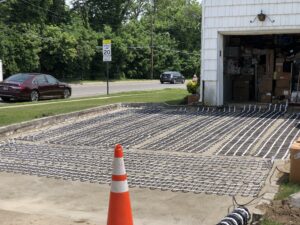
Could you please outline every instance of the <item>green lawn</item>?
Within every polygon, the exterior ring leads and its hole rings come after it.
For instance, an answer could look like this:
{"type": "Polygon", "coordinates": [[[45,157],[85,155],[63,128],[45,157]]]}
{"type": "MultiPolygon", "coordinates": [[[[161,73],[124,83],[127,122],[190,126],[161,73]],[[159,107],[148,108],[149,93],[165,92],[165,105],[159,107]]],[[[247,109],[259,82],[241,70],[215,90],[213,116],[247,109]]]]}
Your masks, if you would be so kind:
{"type": "Polygon", "coordinates": [[[149,103],[147,102],[160,103],[165,102],[169,104],[179,104],[183,102],[184,97],[188,94],[186,90],[180,89],[163,89],[165,90],[149,91],[139,91],[113,94],[106,98],[106,95],[90,98],[48,101],[42,101],[35,103],[28,102],[24,103],[19,103],[3,104],[0,108],[0,126],[2,126],[21,122],[43,117],[61,114],[71,112],[77,111],[94,107],[116,103],[129,103],[142,102],[149,103]]]}
{"type": "Polygon", "coordinates": [[[269,219],[263,219],[263,221],[259,224],[262,225],[283,225],[281,223],[273,221],[269,219]]]}
{"type": "Polygon", "coordinates": [[[289,197],[291,195],[295,193],[300,192],[300,185],[287,182],[282,184],[281,183],[279,190],[280,191],[276,194],[275,199],[276,200],[282,200],[289,197]]]}

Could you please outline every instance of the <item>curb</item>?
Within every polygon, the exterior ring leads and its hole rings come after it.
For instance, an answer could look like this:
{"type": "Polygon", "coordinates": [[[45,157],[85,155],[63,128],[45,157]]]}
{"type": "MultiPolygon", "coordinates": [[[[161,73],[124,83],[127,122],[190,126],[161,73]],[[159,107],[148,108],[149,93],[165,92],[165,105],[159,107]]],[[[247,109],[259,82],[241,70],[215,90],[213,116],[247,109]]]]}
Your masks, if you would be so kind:
{"type": "Polygon", "coordinates": [[[29,121],[23,122],[16,124],[0,127],[0,137],[6,137],[11,135],[20,133],[26,131],[32,130],[38,128],[40,128],[47,125],[65,121],[71,118],[74,118],[87,115],[89,114],[100,113],[98,112],[108,111],[120,108],[121,104],[113,104],[109,105],[93,108],[79,111],[53,116],[42,118],[36,119],[29,121]]]}

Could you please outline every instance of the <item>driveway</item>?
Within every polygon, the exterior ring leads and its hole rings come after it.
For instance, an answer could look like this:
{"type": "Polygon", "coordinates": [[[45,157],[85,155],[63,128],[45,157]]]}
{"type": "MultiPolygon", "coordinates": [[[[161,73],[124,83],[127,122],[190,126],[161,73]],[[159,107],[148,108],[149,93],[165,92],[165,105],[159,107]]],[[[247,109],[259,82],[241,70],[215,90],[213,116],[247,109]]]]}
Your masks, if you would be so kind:
{"type": "Polygon", "coordinates": [[[255,204],[263,198],[268,200],[268,194],[275,194],[269,188],[273,177],[277,177],[271,171],[273,165],[271,159],[288,159],[289,146],[300,134],[298,125],[299,115],[287,113],[284,107],[261,108],[254,106],[244,108],[201,108],[190,110],[155,107],[133,107],[129,105],[107,112],[69,120],[61,124],[53,125],[12,137],[0,144],[0,178],[2,182],[0,186],[0,216],[5,214],[4,224],[18,217],[18,222],[13,220],[12,224],[21,225],[49,225],[50,220],[62,225],[81,223],[86,224],[102,224],[106,222],[113,149],[117,142],[124,146],[126,170],[128,175],[135,225],[165,225],[169,224],[184,225],[209,225],[216,224],[233,208],[231,196],[237,196],[237,201],[243,204],[252,200],[254,205],[249,211],[253,212],[255,204]]]}

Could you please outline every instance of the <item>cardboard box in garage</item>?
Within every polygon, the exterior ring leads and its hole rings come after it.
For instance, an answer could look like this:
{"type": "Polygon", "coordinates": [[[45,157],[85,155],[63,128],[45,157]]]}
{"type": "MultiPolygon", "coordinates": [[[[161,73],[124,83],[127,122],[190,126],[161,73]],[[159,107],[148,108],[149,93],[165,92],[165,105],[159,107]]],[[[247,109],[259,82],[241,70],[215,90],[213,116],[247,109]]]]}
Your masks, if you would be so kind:
{"type": "Polygon", "coordinates": [[[273,79],[274,73],[270,74],[272,73],[266,73],[262,75],[259,75],[258,77],[259,81],[261,79],[273,79]]]}
{"type": "Polygon", "coordinates": [[[290,84],[291,84],[290,80],[286,79],[279,79],[281,80],[276,80],[276,88],[280,88],[287,89],[289,90],[290,88],[290,84]]]}
{"type": "Polygon", "coordinates": [[[291,73],[285,72],[275,72],[274,74],[274,78],[277,80],[291,80],[291,73]]]}
{"type": "Polygon", "coordinates": [[[269,91],[269,93],[261,93],[259,96],[259,101],[263,103],[271,103],[272,101],[272,95],[269,91]]]}
{"type": "Polygon", "coordinates": [[[290,96],[290,89],[285,88],[281,88],[277,87],[275,89],[275,96],[286,96],[286,97],[290,96]]]}
{"type": "Polygon", "coordinates": [[[259,92],[261,93],[272,92],[273,86],[273,79],[271,78],[266,78],[264,77],[263,79],[259,80],[258,89],[259,87],[259,92]]]}

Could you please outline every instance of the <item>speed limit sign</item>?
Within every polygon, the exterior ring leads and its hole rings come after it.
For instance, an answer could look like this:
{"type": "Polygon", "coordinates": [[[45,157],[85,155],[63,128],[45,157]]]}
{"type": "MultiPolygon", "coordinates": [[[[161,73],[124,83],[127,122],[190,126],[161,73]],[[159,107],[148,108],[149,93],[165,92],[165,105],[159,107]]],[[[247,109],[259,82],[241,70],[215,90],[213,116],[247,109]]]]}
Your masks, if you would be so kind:
{"type": "Polygon", "coordinates": [[[111,40],[103,40],[103,62],[110,62],[112,61],[111,46],[111,40]]]}

